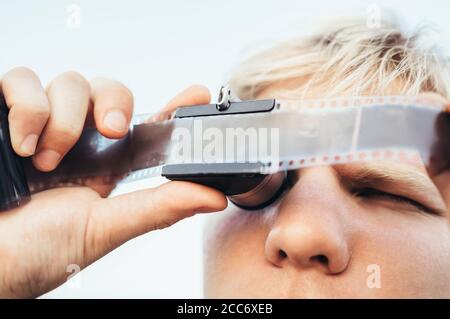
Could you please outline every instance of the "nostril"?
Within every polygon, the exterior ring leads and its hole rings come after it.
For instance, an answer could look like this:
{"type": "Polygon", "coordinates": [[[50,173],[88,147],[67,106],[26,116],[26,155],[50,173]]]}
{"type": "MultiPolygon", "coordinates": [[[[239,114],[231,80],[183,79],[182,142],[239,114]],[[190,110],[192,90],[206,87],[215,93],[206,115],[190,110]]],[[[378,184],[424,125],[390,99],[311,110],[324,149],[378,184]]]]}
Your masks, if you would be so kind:
{"type": "Polygon", "coordinates": [[[278,253],[280,259],[285,259],[287,256],[286,252],[280,249],[278,253]]]}
{"type": "Polygon", "coordinates": [[[328,265],[329,260],[327,259],[329,258],[324,255],[318,255],[311,257],[311,261],[316,261],[322,264],[327,265],[328,265]]]}

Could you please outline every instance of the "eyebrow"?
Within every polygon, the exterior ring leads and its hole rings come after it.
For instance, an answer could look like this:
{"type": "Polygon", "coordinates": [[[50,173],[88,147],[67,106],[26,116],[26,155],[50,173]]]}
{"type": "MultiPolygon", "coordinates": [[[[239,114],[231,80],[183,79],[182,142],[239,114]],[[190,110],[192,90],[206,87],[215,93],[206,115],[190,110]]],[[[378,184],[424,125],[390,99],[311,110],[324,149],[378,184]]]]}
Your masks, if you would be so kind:
{"type": "Polygon", "coordinates": [[[447,207],[439,191],[424,169],[419,169],[415,166],[390,162],[373,162],[371,163],[364,163],[342,164],[334,166],[335,169],[344,185],[350,188],[372,187],[377,188],[381,191],[385,191],[396,195],[405,197],[417,202],[427,208],[432,212],[438,215],[447,215],[447,207]]]}

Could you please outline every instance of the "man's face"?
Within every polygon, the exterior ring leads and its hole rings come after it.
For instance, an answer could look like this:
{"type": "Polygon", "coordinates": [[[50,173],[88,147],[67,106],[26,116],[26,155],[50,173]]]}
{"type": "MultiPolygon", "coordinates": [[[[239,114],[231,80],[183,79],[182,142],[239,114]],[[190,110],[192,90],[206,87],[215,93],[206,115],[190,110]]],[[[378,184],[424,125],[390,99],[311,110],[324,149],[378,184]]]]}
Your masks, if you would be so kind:
{"type": "Polygon", "coordinates": [[[424,167],[416,164],[385,161],[306,168],[290,172],[291,187],[276,203],[260,211],[245,211],[230,203],[228,209],[211,217],[206,226],[205,243],[205,297],[317,298],[388,297],[450,297],[450,232],[447,220],[447,204],[440,192],[447,191],[449,176],[439,176],[432,180],[428,175],[424,167]]]}

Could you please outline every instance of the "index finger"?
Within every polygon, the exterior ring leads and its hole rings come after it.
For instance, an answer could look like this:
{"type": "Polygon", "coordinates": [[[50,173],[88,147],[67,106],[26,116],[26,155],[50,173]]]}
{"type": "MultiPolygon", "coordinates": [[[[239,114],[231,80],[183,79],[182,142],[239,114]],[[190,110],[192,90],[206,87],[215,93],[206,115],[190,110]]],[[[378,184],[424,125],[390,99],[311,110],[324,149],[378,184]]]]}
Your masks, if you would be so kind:
{"type": "Polygon", "coordinates": [[[0,84],[0,91],[2,91],[7,105],[10,109],[9,114],[9,126],[12,146],[17,154],[21,156],[29,156],[34,154],[38,140],[47,122],[50,112],[49,102],[44,90],[38,77],[32,70],[22,67],[18,67],[5,74],[0,84]]]}
{"type": "Polygon", "coordinates": [[[209,90],[205,86],[199,85],[192,85],[179,93],[168,102],[166,106],[161,111],[172,111],[179,107],[184,106],[189,106],[196,105],[207,104],[211,101],[211,96],[209,90]]]}
{"type": "Polygon", "coordinates": [[[177,108],[185,106],[189,106],[206,104],[210,104],[211,96],[209,90],[205,86],[199,85],[193,85],[180,92],[176,95],[161,109],[159,113],[158,113],[146,121],[151,122],[157,122],[165,119],[167,114],[172,112],[176,110],[177,108]]]}

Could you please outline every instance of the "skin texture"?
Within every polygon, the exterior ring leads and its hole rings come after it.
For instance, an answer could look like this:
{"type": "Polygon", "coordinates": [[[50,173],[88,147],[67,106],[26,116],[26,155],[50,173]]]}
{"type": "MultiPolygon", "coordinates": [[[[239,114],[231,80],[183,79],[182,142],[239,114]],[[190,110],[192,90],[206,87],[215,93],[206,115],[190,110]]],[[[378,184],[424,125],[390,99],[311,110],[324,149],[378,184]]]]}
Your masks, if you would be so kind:
{"type": "MultiPolygon", "coordinates": [[[[94,181],[90,186],[56,188],[35,194],[30,202],[19,208],[0,213],[0,297],[36,297],[66,282],[68,265],[76,264],[83,268],[127,241],[146,232],[167,227],[180,220],[195,214],[223,210],[227,204],[224,195],[214,189],[186,182],[170,182],[153,189],[147,189],[111,198],[105,198],[115,186],[94,181]]],[[[110,138],[119,138],[126,135],[133,108],[133,98],[131,93],[121,82],[105,79],[96,79],[89,82],[76,72],[66,72],[55,78],[45,91],[34,72],[26,68],[16,68],[5,74],[0,83],[2,92],[10,110],[9,120],[12,144],[18,155],[32,156],[35,167],[43,171],[51,171],[78,139],[85,125],[95,125],[101,134],[110,138]],[[24,141],[29,135],[37,137],[28,140],[23,148],[24,141]],[[109,114],[113,114],[112,120],[106,121],[109,114]]],[[[170,111],[182,105],[204,104],[209,102],[210,96],[206,87],[192,86],[174,97],[163,110],[170,111]]]]}
{"type": "MultiPolygon", "coordinates": [[[[447,170],[430,176],[424,166],[395,162],[382,161],[376,162],[305,168],[290,173],[290,187],[278,201],[269,207],[259,211],[244,211],[231,203],[224,213],[211,215],[206,225],[204,240],[205,251],[204,260],[205,296],[209,298],[223,297],[254,298],[411,298],[450,297],[450,232],[447,219],[448,215],[450,177],[447,170]],[[419,203],[421,207],[404,200],[399,200],[397,195],[419,203]],[[363,191],[368,188],[376,190],[371,192],[363,191]]],[[[260,98],[277,98],[276,94],[268,90],[260,98]]]]}

